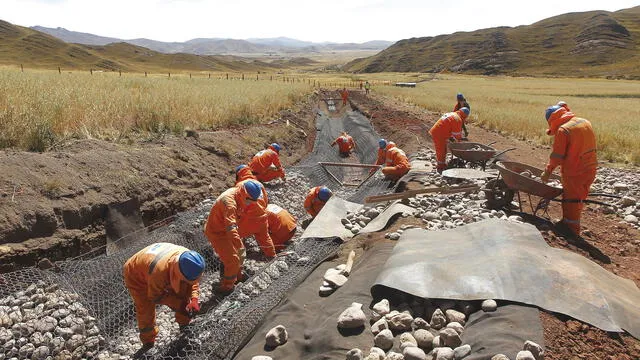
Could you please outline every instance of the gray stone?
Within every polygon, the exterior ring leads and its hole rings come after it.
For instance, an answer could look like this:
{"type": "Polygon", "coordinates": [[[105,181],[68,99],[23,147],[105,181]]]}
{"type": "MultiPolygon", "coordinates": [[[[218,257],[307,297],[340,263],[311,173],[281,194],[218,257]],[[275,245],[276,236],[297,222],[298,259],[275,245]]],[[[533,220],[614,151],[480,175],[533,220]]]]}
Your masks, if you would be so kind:
{"type": "Polygon", "coordinates": [[[495,300],[489,299],[483,301],[481,307],[484,312],[492,312],[496,311],[497,307],[497,304],[495,300]]]}
{"type": "Polygon", "coordinates": [[[278,325],[268,331],[265,337],[266,345],[273,348],[282,345],[287,342],[288,338],[288,334],[285,327],[282,325],[278,325]]]}
{"type": "Polygon", "coordinates": [[[331,287],[324,286],[320,286],[319,289],[319,295],[324,296],[326,296],[332,294],[335,290],[335,288],[331,287]]]}
{"type": "Polygon", "coordinates": [[[338,327],[348,329],[353,328],[357,328],[364,325],[366,321],[366,316],[362,310],[362,304],[354,302],[351,306],[343,311],[340,315],[338,319],[338,327]]]}
{"type": "Polygon", "coordinates": [[[389,329],[388,323],[386,319],[383,317],[377,321],[371,326],[371,330],[374,336],[375,335],[376,335],[383,330],[388,329],[389,329]]]}
{"type": "Polygon", "coordinates": [[[544,358],[545,352],[543,347],[532,341],[528,340],[524,343],[523,350],[531,352],[535,359],[538,360],[543,360],[544,358]]]}
{"type": "Polygon", "coordinates": [[[449,309],[444,313],[446,313],[446,317],[448,322],[456,322],[462,325],[466,324],[466,316],[464,313],[457,311],[453,309],[449,309]]]}
{"type": "Polygon", "coordinates": [[[363,360],[364,358],[364,354],[361,349],[355,348],[353,349],[351,349],[346,355],[346,360],[363,360]]]}
{"type": "Polygon", "coordinates": [[[439,335],[438,335],[434,337],[432,343],[432,348],[438,348],[444,346],[444,345],[439,335]]]}
{"type": "Polygon", "coordinates": [[[391,351],[386,355],[385,360],[404,360],[404,356],[402,354],[391,351]]]}
{"type": "Polygon", "coordinates": [[[19,349],[18,355],[22,358],[29,358],[35,350],[35,346],[34,345],[30,343],[25,343],[27,344],[22,345],[19,349]]]}
{"type": "Polygon", "coordinates": [[[425,349],[430,350],[433,346],[434,335],[430,332],[428,330],[422,329],[418,329],[414,331],[413,335],[416,341],[417,345],[421,348],[425,349]]]}
{"type": "MultiPolygon", "coordinates": [[[[335,273],[324,277],[324,280],[337,287],[340,287],[344,285],[348,280],[348,278],[343,275],[339,273],[335,273]]],[[[336,270],[334,269],[329,269],[332,270],[336,270]]]]}
{"type": "MultiPolygon", "coordinates": [[[[369,352],[369,357],[372,357],[373,354],[377,359],[382,360],[386,357],[385,351],[377,347],[372,347],[369,352]]],[[[371,359],[369,360],[373,360],[375,359],[371,359]]]]}
{"type": "Polygon", "coordinates": [[[638,218],[636,216],[632,215],[627,215],[624,217],[624,221],[634,224],[638,223],[638,218]]]}
{"type": "Polygon", "coordinates": [[[525,350],[518,352],[518,354],[516,356],[516,360],[536,360],[532,353],[530,351],[526,351],[525,350]]]}
{"type": "Polygon", "coordinates": [[[388,350],[393,346],[393,342],[394,338],[393,334],[390,329],[385,329],[381,331],[374,337],[374,342],[375,346],[383,350],[388,350]]]}
{"type": "Polygon", "coordinates": [[[619,182],[617,182],[613,184],[613,186],[616,192],[620,192],[627,191],[629,190],[629,186],[627,184],[619,182]]]}
{"type": "Polygon", "coordinates": [[[46,346],[41,346],[36,348],[33,352],[32,356],[32,360],[44,360],[50,355],[50,351],[48,347],[46,346]]]}
{"type": "Polygon", "coordinates": [[[622,207],[626,207],[636,205],[637,202],[635,198],[633,197],[628,196],[624,196],[620,201],[620,203],[622,207]]]}
{"type": "Polygon", "coordinates": [[[66,328],[56,327],[55,332],[56,335],[61,337],[66,340],[67,339],[72,338],[70,337],[75,334],[73,332],[70,328],[66,328]]]}
{"type": "Polygon", "coordinates": [[[411,325],[413,321],[413,317],[409,314],[405,312],[395,314],[389,318],[387,317],[390,329],[400,331],[411,331],[411,325]]]}
{"type": "Polygon", "coordinates": [[[272,357],[263,355],[257,355],[259,356],[254,356],[250,359],[253,360],[273,360],[272,357]]]}
{"type": "Polygon", "coordinates": [[[441,347],[434,351],[435,355],[435,360],[453,360],[454,358],[454,350],[448,347],[441,347]]]}
{"type": "Polygon", "coordinates": [[[412,327],[414,330],[421,329],[429,329],[430,327],[426,320],[420,317],[416,317],[413,321],[412,323],[412,327]]]}
{"type": "Polygon", "coordinates": [[[452,322],[446,325],[447,328],[451,328],[454,329],[460,336],[464,332],[464,328],[460,323],[456,322],[452,322]]]}
{"type": "Polygon", "coordinates": [[[54,337],[50,342],[49,346],[51,350],[53,355],[54,355],[60,352],[64,349],[65,344],[65,340],[61,337],[54,337]]]}
{"type": "Polygon", "coordinates": [[[417,345],[413,343],[409,342],[401,342],[399,346],[400,350],[402,351],[407,347],[417,347],[417,345]]]}
{"type": "Polygon", "coordinates": [[[447,320],[443,312],[439,308],[434,311],[434,312],[431,319],[430,326],[432,328],[436,330],[442,329],[442,328],[446,326],[447,322],[447,320]]]}
{"type": "Polygon", "coordinates": [[[518,222],[523,222],[523,221],[522,217],[515,215],[513,215],[508,217],[508,220],[518,222]]]}
{"type": "Polygon", "coordinates": [[[454,358],[455,360],[459,360],[463,359],[469,355],[471,354],[471,346],[467,344],[461,346],[454,349],[454,358]]]}
{"type": "Polygon", "coordinates": [[[374,304],[372,308],[375,312],[381,316],[384,316],[390,313],[390,305],[388,300],[386,299],[382,299],[382,300],[375,304],[374,304]]]}
{"type": "Polygon", "coordinates": [[[75,334],[76,335],[72,335],[70,339],[66,341],[65,348],[68,350],[72,352],[84,343],[85,338],[84,336],[75,334]]]}
{"type": "Polygon", "coordinates": [[[497,354],[490,359],[492,360],[510,360],[506,355],[502,354],[497,354]]]}
{"type": "Polygon", "coordinates": [[[460,346],[462,342],[460,336],[457,331],[451,328],[445,328],[441,330],[440,329],[439,335],[441,340],[445,346],[453,348],[460,346]]]}
{"type": "Polygon", "coordinates": [[[405,360],[425,360],[428,358],[427,357],[424,351],[418,347],[408,347],[404,348],[403,353],[405,360]]]}
{"type": "Polygon", "coordinates": [[[406,333],[402,333],[399,337],[399,340],[401,344],[404,343],[409,343],[413,344],[417,346],[417,341],[411,333],[407,332],[406,333]]]}

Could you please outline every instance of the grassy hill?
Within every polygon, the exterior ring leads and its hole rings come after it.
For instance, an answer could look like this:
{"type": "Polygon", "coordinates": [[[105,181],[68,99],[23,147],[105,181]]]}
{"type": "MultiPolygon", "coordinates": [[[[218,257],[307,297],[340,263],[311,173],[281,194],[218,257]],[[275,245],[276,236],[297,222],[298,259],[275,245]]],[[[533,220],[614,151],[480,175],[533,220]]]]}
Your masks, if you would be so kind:
{"type": "Polygon", "coordinates": [[[402,40],[374,56],[355,60],[346,65],[345,70],[356,72],[435,72],[448,71],[475,74],[492,74],[562,76],[605,76],[631,78],[640,78],[640,6],[615,12],[597,11],[566,14],[546,19],[531,25],[515,27],[501,27],[429,37],[402,40]]]}
{"type": "Polygon", "coordinates": [[[53,69],[60,67],[64,69],[94,69],[148,72],[173,70],[178,71],[249,71],[264,70],[283,66],[287,64],[272,64],[230,56],[203,56],[183,53],[171,54],[160,53],[146,48],[126,43],[115,43],[102,46],[73,44],[67,43],[52,36],[35,30],[11,24],[0,20],[0,64],[11,65],[22,64],[26,67],[53,69]]]}

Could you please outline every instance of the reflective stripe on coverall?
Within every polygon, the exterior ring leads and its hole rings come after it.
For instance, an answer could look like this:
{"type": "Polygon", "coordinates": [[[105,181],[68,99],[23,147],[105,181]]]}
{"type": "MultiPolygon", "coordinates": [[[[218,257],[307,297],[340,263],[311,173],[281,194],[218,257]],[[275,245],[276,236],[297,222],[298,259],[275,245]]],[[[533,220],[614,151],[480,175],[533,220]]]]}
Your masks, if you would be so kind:
{"type": "Polygon", "coordinates": [[[559,108],[549,118],[550,127],[548,133],[554,135],[554,143],[549,163],[546,167],[547,173],[552,173],[555,168],[560,166],[563,186],[563,221],[576,235],[580,235],[580,221],[583,204],[582,200],[587,198],[591,185],[595,179],[597,166],[596,139],[590,122],[586,119],[578,118],[565,108],[559,108]]]}
{"type": "Polygon", "coordinates": [[[159,331],[155,323],[156,313],[156,304],[166,305],[175,311],[175,319],[178,324],[183,325],[189,324],[190,319],[185,309],[191,298],[199,297],[199,280],[192,282],[187,280],[180,271],[178,261],[180,254],[190,250],[181,246],[168,243],[155,243],[141,250],[128,259],[123,268],[124,281],[134,301],[138,326],[140,333],[140,340],[144,343],[153,343],[159,331]]]}
{"type": "Polygon", "coordinates": [[[429,131],[429,133],[432,137],[436,153],[437,165],[437,169],[440,171],[446,169],[446,159],[447,145],[449,138],[453,137],[459,141],[462,137],[462,124],[466,116],[461,110],[456,112],[444,114],[434,125],[429,131]]]}
{"type": "Polygon", "coordinates": [[[279,156],[277,152],[271,149],[266,149],[256,153],[248,165],[251,169],[255,177],[261,182],[267,182],[279,178],[285,178],[285,173],[280,162],[279,156]]]}
{"type": "Polygon", "coordinates": [[[321,187],[322,186],[318,186],[313,188],[309,191],[304,203],[305,209],[314,219],[324,206],[326,203],[318,198],[318,193],[321,187]]]}
{"type": "Polygon", "coordinates": [[[288,211],[274,204],[269,204],[267,207],[267,212],[269,231],[272,240],[275,247],[276,251],[280,251],[286,248],[284,244],[290,240],[294,235],[297,229],[296,220],[288,211]]]}
{"type": "Polygon", "coordinates": [[[397,180],[403,176],[408,173],[411,167],[405,152],[391,144],[387,146],[386,156],[385,167],[382,168],[382,173],[388,178],[393,180],[397,180]]]}

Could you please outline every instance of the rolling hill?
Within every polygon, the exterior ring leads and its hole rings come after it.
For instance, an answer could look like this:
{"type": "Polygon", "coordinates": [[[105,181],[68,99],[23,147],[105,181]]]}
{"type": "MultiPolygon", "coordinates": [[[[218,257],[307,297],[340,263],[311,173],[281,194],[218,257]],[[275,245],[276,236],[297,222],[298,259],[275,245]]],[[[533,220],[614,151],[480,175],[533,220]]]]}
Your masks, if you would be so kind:
{"type": "Polygon", "coordinates": [[[148,72],[155,72],[171,70],[180,71],[248,71],[265,70],[288,66],[287,62],[274,64],[232,56],[204,56],[184,53],[166,54],[143,47],[126,43],[110,43],[106,45],[84,45],[68,43],[50,35],[32,29],[14,25],[0,20],[0,64],[13,65],[23,64],[28,67],[34,67],[52,69],[59,67],[66,69],[94,69],[148,72]]]}
{"type": "Polygon", "coordinates": [[[371,57],[354,60],[345,66],[346,71],[359,72],[435,72],[448,71],[475,74],[494,74],[556,76],[606,76],[618,78],[640,78],[640,6],[615,12],[597,11],[565,14],[546,19],[530,25],[515,27],[500,27],[429,37],[402,40],[371,57]]]}

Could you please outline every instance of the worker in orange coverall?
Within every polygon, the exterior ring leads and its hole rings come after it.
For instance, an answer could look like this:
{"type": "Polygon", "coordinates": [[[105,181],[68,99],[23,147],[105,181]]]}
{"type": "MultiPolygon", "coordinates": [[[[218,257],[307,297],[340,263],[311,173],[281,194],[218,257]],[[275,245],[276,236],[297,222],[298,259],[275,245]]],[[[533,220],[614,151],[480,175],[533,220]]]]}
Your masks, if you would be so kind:
{"type": "Polygon", "coordinates": [[[281,178],[285,181],[285,173],[280,162],[279,153],[281,149],[280,145],[276,143],[272,143],[268,148],[257,153],[252,159],[249,164],[254,176],[261,182],[268,182],[277,178],[281,178]]]}
{"type": "Polygon", "coordinates": [[[263,250],[267,256],[275,256],[275,250],[267,232],[268,228],[265,210],[266,202],[264,187],[258,182],[254,180],[246,180],[225,191],[216,199],[204,227],[204,232],[221,261],[223,266],[221,284],[216,291],[221,295],[226,295],[232,292],[238,279],[242,274],[242,266],[246,256],[246,250],[242,241],[242,235],[248,236],[253,233],[266,233],[266,237],[256,236],[256,240],[262,245],[266,245],[263,250]]]}
{"type": "Polygon", "coordinates": [[[329,199],[331,198],[332,194],[331,190],[324,186],[318,186],[313,188],[309,191],[304,203],[304,207],[307,212],[314,218],[315,218],[324,206],[329,199]]]}
{"type": "Polygon", "coordinates": [[[341,96],[342,100],[342,104],[343,106],[347,104],[348,99],[349,95],[349,92],[346,88],[346,87],[341,90],[339,90],[339,92],[341,96]]]}
{"type": "Polygon", "coordinates": [[[463,122],[468,116],[471,111],[467,108],[463,107],[459,111],[444,114],[434,125],[430,130],[429,133],[432,137],[436,154],[437,166],[437,170],[440,174],[447,166],[446,162],[447,144],[448,140],[452,137],[457,141],[460,141],[462,137],[462,126],[463,122]]]}
{"type": "MultiPolygon", "coordinates": [[[[457,99],[456,104],[454,107],[453,112],[455,112],[459,110],[464,107],[465,107],[470,110],[470,106],[462,93],[458,93],[457,95],[457,99]]],[[[465,138],[469,137],[468,136],[468,131],[466,127],[466,118],[462,123],[462,128],[464,135],[465,138]]]]}
{"type": "Polygon", "coordinates": [[[341,136],[335,139],[330,145],[332,147],[338,143],[339,154],[343,157],[347,157],[350,155],[351,151],[356,149],[356,144],[352,137],[345,132],[342,132],[341,136]]]}
{"type": "Polygon", "coordinates": [[[395,143],[389,142],[386,147],[385,161],[385,165],[382,169],[382,173],[384,174],[387,179],[397,180],[409,172],[411,166],[407,157],[404,151],[397,147],[395,143]]]}
{"type": "Polygon", "coordinates": [[[269,204],[267,207],[267,213],[269,232],[276,251],[281,251],[285,248],[285,244],[294,236],[297,228],[297,221],[288,211],[275,204],[269,204]]]}
{"type": "Polygon", "coordinates": [[[545,114],[549,127],[546,134],[554,136],[553,149],[548,163],[541,177],[542,181],[547,182],[551,174],[557,166],[561,166],[561,180],[563,187],[563,200],[562,204],[563,214],[562,222],[557,225],[569,230],[576,235],[580,235],[580,221],[583,205],[582,201],[587,198],[591,185],[595,179],[597,166],[596,139],[591,124],[588,120],[576,117],[574,113],[561,106],[556,105],[548,108],[545,114]]]}
{"type": "Polygon", "coordinates": [[[257,180],[251,169],[251,168],[246,165],[242,164],[243,165],[238,165],[235,170],[236,176],[236,180],[235,184],[237,185],[240,182],[246,180],[257,180]]]}
{"type": "Polygon", "coordinates": [[[152,348],[159,330],[155,322],[157,304],[166,305],[175,311],[175,320],[181,327],[189,324],[192,316],[200,310],[200,306],[198,302],[199,292],[199,279],[205,268],[205,261],[199,253],[180,246],[168,243],[155,243],[139,251],[126,261],[123,267],[124,281],[134,302],[140,337],[144,349],[152,348]]]}

